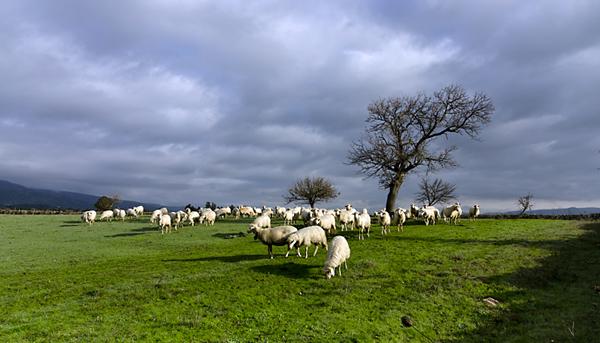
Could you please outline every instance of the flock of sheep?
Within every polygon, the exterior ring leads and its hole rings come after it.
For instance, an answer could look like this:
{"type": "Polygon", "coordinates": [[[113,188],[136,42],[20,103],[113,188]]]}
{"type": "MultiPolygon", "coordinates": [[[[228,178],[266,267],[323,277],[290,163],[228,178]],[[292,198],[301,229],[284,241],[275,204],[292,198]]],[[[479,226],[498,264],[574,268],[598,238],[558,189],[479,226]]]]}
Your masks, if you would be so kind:
{"type": "MultiPolygon", "coordinates": [[[[336,267],[340,276],[342,263],[347,268],[347,261],[350,257],[350,246],[343,236],[334,236],[329,245],[327,239],[327,234],[332,235],[336,234],[338,222],[342,231],[358,229],[358,239],[363,240],[369,236],[371,227],[371,216],[366,208],[359,212],[349,204],[343,208],[334,210],[295,207],[288,209],[283,207],[269,208],[256,208],[245,206],[219,208],[215,210],[208,208],[196,208],[190,205],[177,212],[170,212],[165,208],[154,210],[150,216],[150,222],[158,226],[163,234],[171,232],[172,228],[176,230],[186,223],[192,226],[196,224],[214,225],[215,219],[231,215],[236,218],[245,217],[256,217],[249,226],[248,231],[254,234],[254,239],[259,240],[268,247],[269,258],[273,258],[273,246],[287,246],[286,258],[292,249],[296,248],[296,254],[301,257],[300,248],[305,247],[305,258],[308,258],[309,246],[316,246],[312,256],[316,256],[319,246],[329,252],[322,271],[328,279],[335,275],[336,267]],[[271,216],[276,216],[284,220],[284,226],[271,227],[271,216]],[[299,229],[291,225],[301,220],[306,227],[299,229]]],[[[398,208],[390,214],[384,209],[373,213],[380,223],[383,237],[390,232],[390,226],[396,225],[398,232],[403,231],[403,226],[407,219],[421,219],[427,225],[433,225],[442,218],[447,223],[457,224],[463,213],[460,204],[456,202],[441,211],[432,206],[417,207],[412,203],[409,209],[398,208]]],[[[99,219],[109,221],[115,218],[124,220],[128,217],[136,218],[144,214],[144,209],[141,205],[127,210],[118,209],[101,211],[99,219]]],[[[97,211],[90,210],[82,213],[81,220],[90,225],[96,221],[97,211]]],[[[468,210],[471,221],[480,215],[479,205],[475,204],[468,210]]]]}

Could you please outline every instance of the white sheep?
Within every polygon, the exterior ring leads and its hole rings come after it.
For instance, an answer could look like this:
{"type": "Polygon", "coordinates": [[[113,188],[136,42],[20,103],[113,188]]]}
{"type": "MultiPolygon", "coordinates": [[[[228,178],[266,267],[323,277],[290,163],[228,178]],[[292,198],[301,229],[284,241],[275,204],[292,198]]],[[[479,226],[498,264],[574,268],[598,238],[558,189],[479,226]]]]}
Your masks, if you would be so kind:
{"type": "Polygon", "coordinates": [[[332,239],[329,250],[327,258],[324,264],[323,272],[328,280],[335,275],[335,268],[338,267],[340,277],[341,275],[341,268],[342,262],[345,266],[346,270],[348,269],[347,265],[347,261],[350,257],[350,253],[351,253],[349,245],[346,239],[342,236],[336,236],[332,239]]]}
{"type": "Polygon", "coordinates": [[[382,230],[382,236],[390,232],[389,229],[390,224],[391,226],[391,217],[388,212],[384,209],[382,209],[378,214],[379,219],[382,230]]]}
{"type": "Polygon", "coordinates": [[[88,224],[88,225],[92,225],[95,221],[95,219],[97,215],[96,211],[92,210],[88,210],[88,211],[83,212],[81,216],[81,220],[88,224]]]}
{"type": "Polygon", "coordinates": [[[114,212],[111,210],[106,210],[102,212],[99,220],[106,219],[107,221],[111,221],[114,216],[114,212]]]}
{"type": "Polygon", "coordinates": [[[214,223],[216,219],[216,212],[210,209],[203,210],[200,216],[199,219],[200,224],[204,223],[205,221],[205,225],[214,225],[214,223]]]}
{"type": "Polygon", "coordinates": [[[418,213],[418,217],[422,218],[426,226],[431,225],[429,224],[434,225],[436,222],[436,218],[437,218],[435,210],[431,208],[425,207],[424,207],[420,209],[418,213]]]}
{"type": "Polygon", "coordinates": [[[142,216],[144,211],[144,207],[140,205],[141,206],[137,206],[133,208],[134,212],[135,210],[138,216],[142,216]]]}
{"type": "Polygon", "coordinates": [[[470,220],[476,220],[474,219],[480,215],[480,208],[478,204],[474,204],[472,208],[469,209],[469,216],[470,220]]]}
{"type": "Polygon", "coordinates": [[[129,208],[131,209],[127,209],[126,214],[128,216],[136,218],[139,216],[137,211],[133,208],[129,208]]]}
{"type": "Polygon", "coordinates": [[[171,216],[168,214],[161,214],[159,220],[159,225],[161,229],[161,234],[164,234],[165,232],[169,233],[171,230],[171,216]]]}
{"type": "Polygon", "coordinates": [[[403,231],[403,226],[406,221],[407,217],[407,212],[405,209],[401,208],[397,208],[394,212],[394,221],[396,222],[397,226],[398,232],[403,231]]]}
{"type": "MultiPolygon", "coordinates": [[[[316,256],[318,249],[319,245],[324,247],[327,251],[328,247],[327,240],[325,231],[321,227],[317,226],[310,226],[301,229],[287,236],[288,250],[286,254],[287,258],[291,249],[295,246],[298,248],[305,246],[306,248],[306,254],[305,258],[308,258],[308,251],[310,246],[314,244],[315,246],[315,250],[313,256],[316,256]]],[[[301,257],[299,250],[297,248],[297,255],[301,257]]]]}
{"type": "Polygon", "coordinates": [[[218,219],[219,218],[224,217],[231,214],[232,212],[230,207],[224,207],[222,208],[216,209],[215,213],[218,219]]]}
{"type": "Polygon", "coordinates": [[[155,224],[159,221],[161,214],[162,216],[162,211],[161,209],[157,209],[152,212],[150,219],[150,223],[155,224]]]}
{"type": "Polygon", "coordinates": [[[123,222],[125,219],[126,215],[126,211],[121,209],[116,210],[118,211],[116,217],[120,218],[123,222]]]}
{"type": "Polygon", "coordinates": [[[368,238],[369,236],[371,224],[371,218],[369,214],[367,209],[363,209],[362,213],[359,214],[358,211],[355,215],[356,227],[358,228],[359,232],[359,240],[364,240],[364,233],[366,230],[367,236],[368,238]]]}
{"type": "Polygon", "coordinates": [[[267,215],[262,215],[254,219],[254,221],[249,225],[251,226],[255,226],[261,228],[270,228],[271,226],[271,220],[269,216],[267,215]]]}
{"type": "Polygon", "coordinates": [[[188,221],[190,222],[191,226],[194,226],[195,220],[200,218],[200,213],[197,211],[193,211],[189,208],[186,208],[186,212],[188,221]]]}
{"type": "Polygon", "coordinates": [[[285,213],[288,211],[285,207],[276,206],[275,211],[275,215],[278,217],[283,218],[285,213]]]}
{"type": "Polygon", "coordinates": [[[350,230],[354,229],[355,220],[354,215],[352,211],[345,209],[343,209],[339,211],[339,215],[338,216],[340,224],[342,228],[342,231],[346,231],[350,225],[350,230]]]}
{"type": "Polygon", "coordinates": [[[324,229],[327,233],[331,234],[335,234],[336,230],[336,220],[334,215],[329,214],[326,214],[322,215],[318,215],[314,223],[324,229]]]}
{"type": "Polygon", "coordinates": [[[458,202],[446,207],[442,210],[442,217],[445,222],[449,222],[451,218],[454,211],[459,211],[458,216],[462,215],[462,208],[461,210],[460,205],[458,202]]]}
{"type": "Polygon", "coordinates": [[[293,223],[294,217],[294,213],[293,209],[288,209],[290,210],[285,211],[283,215],[284,223],[285,225],[289,225],[293,223]]]}
{"type": "Polygon", "coordinates": [[[244,217],[255,216],[256,214],[253,208],[252,207],[244,206],[240,206],[239,208],[239,212],[242,217],[244,217]]]}
{"type": "MultiPolygon", "coordinates": [[[[279,246],[287,245],[287,238],[289,234],[299,231],[295,227],[291,226],[280,226],[272,228],[260,228],[255,226],[251,226],[248,230],[248,232],[254,232],[254,240],[258,239],[264,244],[268,246],[268,252],[271,259],[273,259],[272,245],[279,246]]],[[[296,249],[299,255],[299,248],[296,249]]]]}

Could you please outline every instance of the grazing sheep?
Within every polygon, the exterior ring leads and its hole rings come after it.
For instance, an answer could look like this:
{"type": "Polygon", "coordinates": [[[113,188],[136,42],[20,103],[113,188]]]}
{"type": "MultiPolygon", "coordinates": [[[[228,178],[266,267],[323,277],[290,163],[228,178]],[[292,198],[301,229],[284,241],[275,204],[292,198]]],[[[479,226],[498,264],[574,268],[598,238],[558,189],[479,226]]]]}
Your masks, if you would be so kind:
{"type": "Polygon", "coordinates": [[[255,216],[256,214],[255,210],[251,207],[245,206],[240,206],[239,208],[239,212],[242,217],[246,217],[255,216]]]}
{"type": "Polygon", "coordinates": [[[111,221],[114,216],[114,212],[111,210],[106,210],[102,212],[99,220],[106,219],[107,221],[111,221]]]}
{"type": "Polygon", "coordinates": [[[343,209],[339,211],[339,215],[338,216],[340,224],[342,227],[342,231],[346,231],[348,228],[348,226],[350,226],[350,230],[354,230],[355,220],[354,215],[351,210],[343,209]]]}
{"type": "Polygon", "coordinates": [[[116,210],[118,211],[116,217],[120,218],[123,222],[125,219],[126,215],[126,211],[121,209],[116,210]]]}
{"type": "Polygon", "coordinates": [[[208,209],[203,211],[199,218],[200,225],[201,224],[205,222],[203,221],[206,221],[205,225],[214,225],[214,223],[216,219],[216,212],[215,212],[210,209],[208,209]]]}
{"type": "Polygon", "coordinates": [[[200,218],[200,213],[197,211],[193,211],[189,208],[186,208],[186,212],[188,221],[190,222],[191,226],[194,226],[195,220],[200,218]]]}
{"type": "MultiPolygon", "coordinates": [[[[289,234],[299,231],[295,227],[291,226],[280,226],[272,228],[260,228],[255,226],[251,226],[248,230],[248,232],[253,232],[255,236],[254,237],[255,240],[258,239],[264,244],[268,246],[268,252],[271,259],[273,259],[273,255],[272,246],[282,246],[287,244],[287,238],[289,234]]],[[[297,248],[298,253],[299,255],[299,248],[297,248]]]]}
{"type": "Polygon", "coordinates": [[[302,257],[298,248],[305,246],[306,248],[306,254],[305,258],[308,258],[308,252],[309,248],[313,243],[315,246],[315,250],[313,256],[316,256],[318,249],[319,245],[323,246],[327,251],[328,247],[327,240],[325,232],[321,227],[317,226],[310,226],[301,229],[287,236],[288,250],[286,254],[287,258],[291,249],[295,246],[297,247],[297,256],[302,257]]]}
{"type": "Polygon", "coordinates": [[[401,208],[397,208],[394,212],[394,221],[396,222],[397,226],[398,232],[403,231],[403,225],[406,221],[407,217],[407,212],[405,209],[401,208]]]}
{"type": "Polygon", "coordinates": [[[216,210],[215,213],[218,219],[219,218],[224,217],[232,213],[231,208],[227,207],[223,207],[216,210]]]}
{"type": "Polygon", "coordinates": [[[132,217],[137,218],[139,216],[137,211],[133,208],[131,208],[126,211],[126,215],[132,217]]]}
{"type": "Polygon", "coordinates": [[[414,204],[411,204],[409,210],[407,214],[407,217],[408,219],[413,218],[418,218],[420,209],[414,204]]]}
{"type": "Polygon", "coordinates": [[[144,211],[144,207],[140,205],[141,206],[137,206],[133,208],[134,212],[135,210],[138,216],[142,216],[144,211]]]}
{"type": "Polygon", "coordinates": [[[330,214],[324,214],[326,215],[321,215],[316,217],[315,224],[317,225],[324,229],[327,233],[331,234],[335,234],[336,232],[336,223],[335,216],[330,214]]]}
{"type": "Polygon", "coordinates": [[[335,275],[335,268],[338,267],[340,277],[341,275],[341,266],[343,262],[347,271],[347,261],[350,257],[350,248],[346,239],[342,236],[336,236],[332,240],[329,249],[327,258],[324,264],[323,272],[328,280],[335,275]]]}
{"type": "Polygon", "coordinates": [[[161,209],[157,209],[152,212],[150,219],[150,223],[155,224],[159,221],[161,214],[162,216],[162,211],[161,209]]]}
{"type": "Polygon", "coordinates": [[[469,216],[470,220],[476,220],[474,219],[480,215],[480,208],[478,204],[474,204],[472,208],[469,209],[469,216]]]}
{"type": "Polygon", "coordinates": [[[161,229],[161,234],[164,234],[166,231],[167,233],[171,232],[171,216],[168,214],[161,214],[160,217],[159,221],[159,225],[161,229]]]}
{"type": "Polygon", "coordinates": [[[255,226],[261,228],[270,228],[271,226],[271,220],[269,216],[267,215],[262,215],[254,219],[254,221],[249,225],[251,226],[255,226]]]}
{"type": "Polygon", "coordinates": [[[366,230],[367,236],[368,238],[369,236],[371,224],[371,218],[369,214],[367,209],[363,209],[362,213],[358,214],[358,211],[355,217],[356,225],[359,231],[359,240],[364,240],[364,233],[366,230]]]}
{"type": "Polygon", "coordinates": [[[426,226],[431,225],[429,224],[434,225],[436,222],[436,218],[437,218],[435,210],[431,208],[424,207],[420,209],[418,213],[418,217],[422,218],[426,226]]]}
{"type": "Polygon", "coordinates": [[[382,230],[382,236],[390,232],[389,229],[390,224],[391,226],[391,217],[388,212],[384,209],[382,209],[378,214],[379,219],[382,230]]]}
{"type": "Polygon", "coordinates": [[[97,215],[96,211],[92,210],[88,210],[88,211],[83,212],[81,216],[81,220],[88,224],[88,225],[92,225],[95,221],[95,219],[97,215]]]}

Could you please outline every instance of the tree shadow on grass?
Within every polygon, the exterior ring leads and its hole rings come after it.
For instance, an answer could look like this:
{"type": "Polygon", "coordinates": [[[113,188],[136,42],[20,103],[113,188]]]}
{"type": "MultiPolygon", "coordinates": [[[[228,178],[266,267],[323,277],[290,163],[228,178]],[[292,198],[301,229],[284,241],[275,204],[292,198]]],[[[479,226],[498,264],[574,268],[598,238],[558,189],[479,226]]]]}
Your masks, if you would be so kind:
{"type": "Polygon", "coordinates": [[[482,279],[485,283],[497,288],[510,290],[488,295],[500,301],[500,307],[488,308],[482,303],[481,307],[487,311],[486,320],[481,321],[483,324],[470,331],[462,332],[464,336],[444,342],[542,342],[546,341],[565,342],[586,342],[597,341],[600,334],[600,262],[600,223],[582,223],[580,227],[585,233],[573,239],[542,242],[545,248],[551,250],[551,255],[540,260],[538,266],[531,268],[521,268],[512,273],[496,275],[482,279]]]}
{"type": "Polygon", "coordinates": [[[266,254],[262,254],[260,255],[244,255],[222,256],[201,257],[197,258],[173,259],[166,259],[161,261],[166,262],[205,262],[216,261],[230,263],[240,262],[244,261],[263,260],[261,259],[268,260],[269,256],[266,254]]]}
{"type": "Polygon", "coordinates": [[[159,231],[161,230],[156,227],[144,227],[140,228],[134,229],[129,232],[116,234],[112,235],[106,235],[103,237],[108,238],[128,237],[141,235],[153,232],[161,232],[159,231]]]}
{"type": "Polygon", "coordinates": [[[293,262],[289,262],[279,265],[265,265],[255,266],[250,269],[261,273],[278,275],[291,278],[304,279],[310,277],[311,273],[311,269],[318,268],[318,266],[314,266],[302,264],[297,264],[293,262]]]}
{"type": "Polygon", "coordinates": [[[248,234],[243,232],[239,232],[237,233],[216,233],[211,236],[215,237],[225,239],[242,238],[247,236],[248,234]]]}

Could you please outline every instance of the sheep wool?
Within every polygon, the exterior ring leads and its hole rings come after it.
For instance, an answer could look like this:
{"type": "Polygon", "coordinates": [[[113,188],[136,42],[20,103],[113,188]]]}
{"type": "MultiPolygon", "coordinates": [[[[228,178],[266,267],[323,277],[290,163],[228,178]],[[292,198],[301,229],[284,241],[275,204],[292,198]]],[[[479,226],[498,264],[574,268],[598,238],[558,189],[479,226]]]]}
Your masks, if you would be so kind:
{"type": "Polygon", "coordinates": [[[341,268],[342,262],[347,270],[348,269],[347,265],[347,261],[350,257],[350,248],[348,243],[346,239],[342,236],[336,236],[332,239],[329,250],[327,258],[324,264],[323,272],[328,280],[335,275],[335,268],[338,267],[338,272],[341,277],[341,268]]]}

